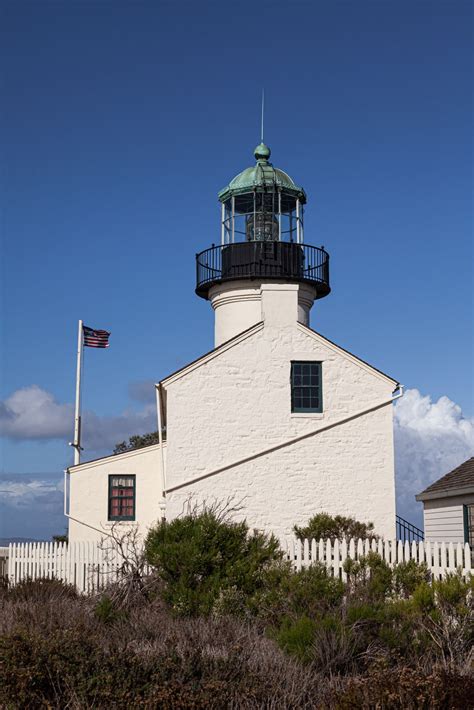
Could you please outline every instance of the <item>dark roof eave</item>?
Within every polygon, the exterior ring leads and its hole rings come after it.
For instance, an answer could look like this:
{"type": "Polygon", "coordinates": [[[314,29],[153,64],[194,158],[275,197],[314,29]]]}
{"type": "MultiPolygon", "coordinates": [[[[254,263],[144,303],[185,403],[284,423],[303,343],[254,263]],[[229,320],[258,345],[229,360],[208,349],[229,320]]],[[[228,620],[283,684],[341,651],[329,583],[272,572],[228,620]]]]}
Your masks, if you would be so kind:
{"type": "Polygon", "coordinates": [[[212,354],[216,353],[220,350],[229,345],[232,341],[240,339],[242,335],[244,335],[258,326],[262,325],[263,321],[260,321],[241,332],[207,352],[183,366],[179,368],[160,380],[160,381],[154,385],[166,389],[166,382],[180,372],[197,363],[201,360],[212,354]]]}
{"type": "MultiPolygon", "coordinates": [[[[218,194],[218,198],[221,203],[225,203],[230,198],[234,195],[235,196],[252,192],[255,190],[266,187],[265,185],[256,183],[251,185],[234,188],[227,187],[222,189],[218,194]]],[[[306,204],[307,200],[305,191],[297,186],[294,188],[285,185],[274,183],[285,192],[290,194],[296,198],[299,198],[302,204],[306,204]]]]}
{"type": "Polygon", "coordinates": [[[417,501],[421,501],[452,497],[468,494],[474,494],[474,485],[466,485],[468,486],[463,486],[439,489],[439,490],[428,491],[424,491],[416,495],[415,497],[417,501]]]}
{"type": "MultiPolygon", "coordinates": [[[[105,456],[100,457],[83,461],[81,463],[72,465],[67,467],[66,471],[70,473],[74,470],[88,464],[96,463],[96,462],[108,459],[115,459],[126,454],[130,454],[147,449],[153,447],[158,447],[160,446],[159,442],[154,444],[149,444],[144,446],[132,448],[122,452],[115,453],[109,454],[105,456]]],[[[164,439],[162,443],[166,443],[166,439],[164,439]]]]}
{"type": "Polygon", "coordinates": [[[362,363],[383,376],[394,383],[395,389],[400,386],[400,382],[378,368],[369,363],[345,348],[336,343],[312,328],[301,323],[300,322],[300,326],[314,333],[349,355],[360,361],[362,363]]]}

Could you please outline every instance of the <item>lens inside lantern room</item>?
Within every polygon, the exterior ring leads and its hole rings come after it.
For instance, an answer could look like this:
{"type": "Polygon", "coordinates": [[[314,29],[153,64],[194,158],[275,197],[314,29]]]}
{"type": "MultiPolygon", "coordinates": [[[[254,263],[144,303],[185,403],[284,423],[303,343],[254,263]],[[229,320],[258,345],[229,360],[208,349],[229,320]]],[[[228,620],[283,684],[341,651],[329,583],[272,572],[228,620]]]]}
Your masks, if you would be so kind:
{"type": "Polygon", "coordinates": [[[246,233],[248,241],[274,241],[279,239],[279,225],[277,219],[270,213],[264,212],[266,213],[258,213],[254,215],[248,215],[246,223],[246,233]]]}

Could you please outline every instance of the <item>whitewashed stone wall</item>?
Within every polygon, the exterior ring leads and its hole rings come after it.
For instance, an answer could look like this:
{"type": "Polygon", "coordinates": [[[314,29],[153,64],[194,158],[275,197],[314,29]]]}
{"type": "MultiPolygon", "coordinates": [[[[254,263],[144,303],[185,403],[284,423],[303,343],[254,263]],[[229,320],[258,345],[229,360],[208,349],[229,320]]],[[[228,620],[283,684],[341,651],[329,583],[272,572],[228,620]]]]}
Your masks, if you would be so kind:
{"type": "MultiPolygon", "coordinates": [[[[298,303],[297,286],[275,286],[264,287],[262,310],[264,327],[198,367],[184,371],[167,384],[167,424],[168,436],[167,487],[175,485],[256,453],[262,450],[390,399],[394,383],[297,323],[298,303]],[[323,393],[323,414],[291,414],[290,365],[292,360],[322,361],[323,393]]],[[[392,404],[317,435],[230,469],[167,495],[167,519],[181,514],[189,495],[198,501],[226,500],[229,496],[244,508],[237,516],[246,517],[250,526],[273,531],[280,536],[290,533],[293,525],[305,523],[311,515],[321,511],[354,516],[360,520],[373,521],[378,533],[387,537],[395,537],[395,499],[393,443],[392,404]]]]}
{"type": "MultiPolygon", "coordinates": [[[[160,504],[162,500],[162,491],[161,474],[162,470],[160,445],[156,445],[85,463],[71,469],[70,478],[70,508],[69,513],[75,520],[69,520],[69,538],[70,542],[81,541],[98,541],[109,533],[114,523],[108,520],[108,475],[136,475],[136,522],[126,521],[114,525],[117,532],[125,532],[138,523],[141,533],[145,534],[149,527],[161,517],[160,504]]],[[[166,444],[164,444],[164,455],[166,455],[166,444]]]]}

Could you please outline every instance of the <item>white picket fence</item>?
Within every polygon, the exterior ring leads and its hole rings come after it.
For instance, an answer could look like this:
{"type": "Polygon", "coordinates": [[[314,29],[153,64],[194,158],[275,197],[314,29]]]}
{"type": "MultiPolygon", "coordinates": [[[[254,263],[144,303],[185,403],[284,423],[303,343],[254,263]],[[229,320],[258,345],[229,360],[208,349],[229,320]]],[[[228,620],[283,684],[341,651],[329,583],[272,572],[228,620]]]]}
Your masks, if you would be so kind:
{"type": "Polygon", "coordinates": [[[124,565],[124,558],[117,547],[109,545],[105,548],[100,548],[95,542],[87,542],[63,543],[33,543],[9,544],[8,551],[7,573],[10,584],[15,584],[23,580],[43,578],[56,579],[75,586],[80,593],[90,593],[106,586],[120,579],[124,565]]]}
{"type": "MultiPolygon", "coordinates": [[[[90,593],[120,579],[123,570],[124,560],[118,549],[110,545],[103,549],[93,542],[69,543],[32,543],[10,544],[7,552],[6,573],[12,585],[26,579],[55,578],[75,586],[80,593],[90,593]]],[[[418,563],[425,562],[430,570],[434,579],[440,579],[448,573],[459,569],[466,578],[473,570],[470,545],[422,542],[372,541],[352,540],[348,541],[312,540],[301,541],[289,538],[285,543],[287,557],[297,570],[310,566],[313,562],[320,562],[330,569],[333,575],[345,581],[347,576],[344,570],[344,563],[347,558],[356,560],[372,551],[378,553],[392,568],[401,562],[413,559],[418,563]]]]}
{"type": "Polygon", "coordinates": [[[294,565],[297,570],[307,567],[316,562],[320,562],[330,569],[333,575],[346,581],[347,576],[344,570],[344,563],[347,558],[355,560],[365,556],[370,552],[375,552],[392,568],[400,563],[415,560],[418,564],[425,563],[431,572],[432,578],[441,579],[448,573],[453,573],[459,570],[465,578],[472,573],[473,562],[469,544],[437,542],[403,542],[395,540],[342,540],[306,540],[302,541],[291,538],[286,541],[287,557],[294,565]]]}

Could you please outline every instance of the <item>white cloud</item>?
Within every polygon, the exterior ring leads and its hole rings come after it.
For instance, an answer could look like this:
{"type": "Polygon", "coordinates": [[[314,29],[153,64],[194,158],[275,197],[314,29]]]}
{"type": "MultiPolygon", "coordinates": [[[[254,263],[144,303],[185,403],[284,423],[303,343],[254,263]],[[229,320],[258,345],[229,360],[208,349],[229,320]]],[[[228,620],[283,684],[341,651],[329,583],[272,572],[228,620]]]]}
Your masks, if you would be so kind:
{"type": "Polygon", "coordinates": [[[35,385],[31,385],[17,390],[9,397],[1,403],[0,414],[0,434],[13,438],[26,439],[45,439],[64,438],[71,433],[74,420],[74,407],[70,404],[60,404],[56,402],[52,394],[35,385]]]}
{"type": "MultiPolygon", "coordinates": [[[[74,409],[72,404],[57,402],[52,394],[34,384],[17,390],[0,404],[0,434],[13,439],[26,440],[42,440],[61,439],[69,441],[73,438],[74,409]]],[[[132,435],[156,430],[156,407],[152,404],[147,404],[139,412],[126,410],[120,415],[112,417],[108,416],[101,416],[89,411],[83,412],[82,417],[83,446],[90,452],[102,452],[113,449],[114,445],[132,435]]]]}
{"type": "Polygon", "coordinates": [[[14,537],[41,539],[51,539],[52,534],[62,534],[66,528],[67,520],[63,514],[63,479],[54,474],[35,474],[31,476],[26,474],[0,474],[0,534],[1,538],[14,537]]]}
{"type": "Polygon", "coordinates": [[[460,464],[474,454],[474,420],[464,417],[461,408],[446,396],[441,397],[434,403],[429,396],[422,396],[417,389],[411,389],[397,402],[394,412],[395,454],[397,490],[397,506],[399,514],[418,525],[422,520],[422,504],[416,502],[414,496],[434,481],[460,464]]]}

